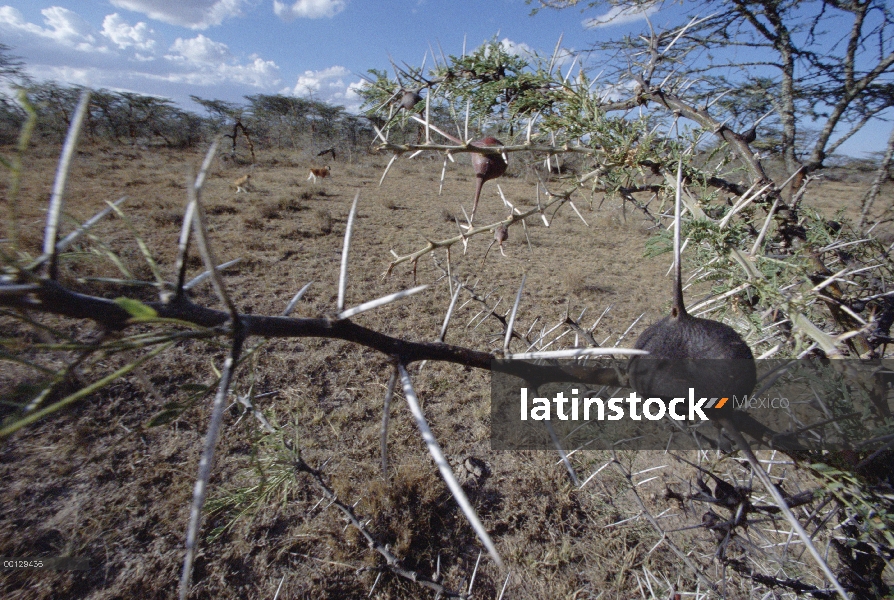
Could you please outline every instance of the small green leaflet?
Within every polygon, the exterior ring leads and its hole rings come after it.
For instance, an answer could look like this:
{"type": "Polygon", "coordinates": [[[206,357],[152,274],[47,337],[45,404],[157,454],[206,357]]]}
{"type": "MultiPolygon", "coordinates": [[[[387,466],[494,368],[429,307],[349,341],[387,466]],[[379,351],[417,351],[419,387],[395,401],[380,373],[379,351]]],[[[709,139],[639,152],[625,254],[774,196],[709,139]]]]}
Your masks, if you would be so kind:
{"type": "Polygon", "coordinates": [[[158,318],[157,312],[152,308],[137,300],[125,297],[118,297],[113,301],[125,310],[135,319],[142,320],[158,318]]]}

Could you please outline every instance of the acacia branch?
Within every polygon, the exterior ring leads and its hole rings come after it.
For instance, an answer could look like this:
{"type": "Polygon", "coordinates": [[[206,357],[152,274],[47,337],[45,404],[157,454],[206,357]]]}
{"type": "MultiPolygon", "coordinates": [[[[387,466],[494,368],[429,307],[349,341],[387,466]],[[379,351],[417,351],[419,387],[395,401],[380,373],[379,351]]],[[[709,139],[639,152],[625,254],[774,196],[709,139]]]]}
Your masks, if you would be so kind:
{"type": "Polygon", "coordinates": [[[438,248],[450,247],[455,244],[466,240],[476,235],[487,232],[492,232],[502,225],[508,227],[535,214],[543,214],[546,209],[556,204],[561,204],[569,200],[571,192],[560,195],[551,195],[550,200],[538,207],[532,208],[527,211],[513,214],[505,220],[490,225],[478,227],[453,237],[438,241],[428,240],[426,246],[409,254],[398,256],[391,262],[383,276],[386,277],[392,273],[393,268],[402,263],[410,261],[414,262],[423,256],[438,248]]]}
{"type": "MultiPolygon", "coordinates": [[[[237,314],[244,337],[287,338],[316,337],[349,341],[397,358],[406,364],[422,360],[443,361],[486,370],[492,369],[492,361],[501,359],[503,355],[437,342],[421,342],[404,340],[361,326],[347,319],[325,318],[294,318],[248,314],[237,314]]],[[[0,306],[5,306],[93,321],[110,330],[122,330],[134,324],[129,313],[114,301],[69,290],[54,281],[40,280],[38,289],[29,288],[22,293],[2,294],[4,286],[0,284],[0,306]]],[[[155,310],[159,318],[177,320],[208,328],[218,328],[221,335],[232,335],[229,312],[207,308],[185,300],[178,302],[148,302],[144,304],[155,310]]],[[[605,385],[617,384],[617,378],[611,369],[597,369],[592,371],[571,374],[569,381],[605,385]]],[[[532,365],[528,371],[533,378],[555,375],[554,369],[532,365]]]]}
{"type": "Polygon", "coordinates": [[[445,144],[397,144],[389,142],[382,142],[376,145],[375,150],[385,150],[399,154],[428,150],[431,151],[446,152],[450,154],[471,153],[499,155],[503,153],[510,153],[531,151],[551,154],[564,153],[575,153],[590,154],[594,153],[594,149],[589,147],[562,145],[562,146],[523,144],[483,147],[466,144],[449,145],[445,144]]]}
{"type": "Polygon", "coordinates": [[[694,107],[675,94],[666,91],[660,88],[653,88],[640,77],[639,82],[643,89],[643,93],[672,112],[696,122],[705,129],[712,132],[731,147],[741,161],[745,164],[756,183],[764,183],[771,182],[764,170],[760,159],[756,157],[745,140],[744,136],[733,131],[723,123],[719,122],[705,110],[694,107]]]}

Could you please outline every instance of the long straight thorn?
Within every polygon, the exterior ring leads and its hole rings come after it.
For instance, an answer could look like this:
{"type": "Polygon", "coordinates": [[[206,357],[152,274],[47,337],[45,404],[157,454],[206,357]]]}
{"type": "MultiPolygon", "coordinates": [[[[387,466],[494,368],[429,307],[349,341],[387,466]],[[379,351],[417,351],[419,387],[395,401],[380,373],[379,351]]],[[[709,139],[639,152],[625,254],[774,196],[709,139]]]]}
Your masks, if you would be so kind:
{"type": "Polygon", "coordinates": [[[428,144],[431,142],[431,132],[430,125],[431,121],[430,116],[430,108],[431,90],[426,95],[425,118],[425,143],[428,144]]]}
{"type": "Polygon", "coordinates": [[[421,435],[446,484],[475,532],[497,565],[502,568],[504,564],[491,538],[484,527],[454,474],[423,414],[409,375],[403,364],[397,364],[403,388],[404,394],[421,435]]]}
{"type": "Polygon", "coordinates": [[[442,343],[444,342],[449,321],[452,315],[458,297],[462,289],[462,285],[457,285],[455,290],[452,296],[451,301],[440,332],[437,340],[442,343]]]}
{"type": "Polygon", "coordinates": [[[219,436],[233,373],[237,365],[243,342],[242,333],[237,330],[229,355],[225,361],[215,397],[212,406],[212,413],[202,450],[190,510],[190,518],[187,532],[186,547],[179,589],[179,600],[184,600],[188,597],[202,517],[202,509],[206,498],[208,483],[213,465],[216,446],[219,436]]]}
{"type": "Polygon", "coordinates": [[[176,264],[177,271],[176,300],[182,297],[184,290],[185,273],[187,268],[186,257],[188,250],[192,228],[192,223],[196,208],[196,204],[194,200],[190,200],[187,204],[184,215],[180,236],[178,242],[178,252],[176,264]]]}
{"type": "Polygon", "coordinates": [[[353,202],[348,217],[342,254],[341,263],[341,267],[338,286],[338,294],[336,312],[343,313],[347,280],[347,274],[348,258],[350,243],[356,211],[360,193],[358,189],[353,202]]]}
{"type": "MultiPolygon", "coordinates": [[[[197,205],[190,194],[184,213],[184,217],[178,242],[178,248],[176,261],[177,279],[175,293],[175,301],[181,300],[183,293],[187,263],[186,259],[191,237],[193,222],[197,205]]],[[[203,162],[196,180],[189,184],[193,189],[197,198],[204,183],[205,176],[216,153],[220,140],[219,136],[210,145],[203,162]]]]}
{"type": "Polygon", "coordinates": [[[577,62],[578,58],[577,54],[563,79],[563,83],[566,84],[573,70],[573,69],[577,62]]]}
{"type": "Polygon", "coordinates": [[[83,89],[76,110],[67,133],[56,172],[54,184],[48,209],[43,246],[43,254],[49,257],[47,273],[51,279],[56,279],[58,264],[56,247],[59,227],[64,199],[64,194],[74,152],[82,125],[89,106],[90,93],[89,89],[83,89]]]}
{"type": "MultiPolygon", "coordinates": [[[[206,270],[182,286],[184,290],[189,290],[197,286],[211,276],[211,271],[206,270]]],[[[220,271],[241,262],[242,258],[240,257],[219,265],[215,269],[220,271]]]]}
{"type": "Polygon", "coordinates": [[[569,200],[569,204],[577,215],[588,228],[590,226],[573,203],[574,202],[569,200]]]}
{"type": "Polygon", "coordinates": [[[399,155],[395,153],[390,160],[383,173],[380,179],[379,186],[381,186],[386,176],[393,164],[397,159],[399,155]]]}
{"type": "Polygon", "coordinates": [[[526,272],[522,278],[518,292],[508,320],[506,333],[504,341],[504,348],[503,346],[504,353],[507,353],[509,349],[509,345],[512,335],[515,319],[522,295],[526,278],[526,272]]]}
{"type": "MultiPolygon", "coordinates": [[[[674,250],[674,256],[675,282],[682,281],[681,276],[681,246],[680,242],[681,232],[681,217],[682,191],[682,158],[679,158],[676,182],[675,205],[675,216],[673,246],[674,250]]],[[[675,283],[675,293],[677,296],[675,300],[675,306],[684,307],[681,285],[675,283]]]]}
{"type": "Polygon", "coordinates": [[[479,554],[471,576],[468,590],[467,594],[471,596],[474,583],[480,561],[481,555],[481,551],[479,551],[479,554]]]}
{"type": "MultiPolygon", "coordinates": [[[[91,228],[101,220],[107,216],[123,203],[127,198],[127,196],[123,196],[86,221],[64,238],[58,241],[56,245],[56,253],[62,252],[86,233],[91,228]]],[[[31,270],[36,268],[50,259],[50,256],[42,254],[29,265],[26,270],[31,270]]]]}
{"type": "Polygon", "coordinates": [[[555,67],[556,62],[563,37],[564,34],[560,34],[553,54],[550,61],[548,71],[548,75],[552,75],[553,68],[555,67]]]}
{"type": "Polygon", "coordinates": [[[470,141],[469,132],[469,124],[471,108],[471,98],[467,99],[467,104],[465,118],[464,134],[463,141],[464,143],[468,143],[470,141]]]}
{"type": "Polygon", "coordinates": [[[351,308],[342,311],[337,314],[336,318],[340,320],[349,318],[361,313],[380,307],[406,297],[423,291],[430,286],[426,284],[409,289],[387,295],[371,301],[366,302],[351,308]]]}
{"type": "Polygon", "coordinates": [[[449,157],[449,153],[445,153],[441,174],[438,193],[438,196],[441,196],[442,194],[445,178],[448,159],[449,157]]]}

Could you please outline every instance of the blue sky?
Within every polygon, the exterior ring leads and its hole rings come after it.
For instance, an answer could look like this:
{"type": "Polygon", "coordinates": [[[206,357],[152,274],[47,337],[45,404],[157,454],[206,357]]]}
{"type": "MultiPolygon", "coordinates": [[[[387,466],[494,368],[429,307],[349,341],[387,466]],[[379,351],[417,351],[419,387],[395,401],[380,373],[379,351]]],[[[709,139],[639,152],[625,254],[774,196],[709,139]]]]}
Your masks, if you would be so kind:
{"type": "Polygon", "coordinates": [[[46,79],[168,96],[187,105],[189,94],[238,101],[243,95],[257,93],[313,93],[320,99],[356,108],[359,100],[349,91],[369,68],[389,68],[389,57],[418,66],[429,48],[441,46],[446,54],[461,54],[464,36],[470,49],[497,35],[508,44],[525,44],[520,49],[551,53],[560,35],[565,33],[563,45],[571,49],[584,49],[593,32],[584,29],[580,11],[545,11],[533,18],[524,0],[401,0],[386,2],[363,0],[147,0],[6,0],[0,0],[0,39],[25,59],[29,72],[39,80],[46,79]]]}
{"type": "MultiPolygon", "coordinates": [[[[530,17],[531,6],[520,0],[4,0],[0,0],[0,41],[13,47],[13,53],[23,58],[29,73],[38,80],[48,80],[169,97],[189,109],[196,109],[188,95],[234,101],[256,93],[309,95],[356,111],[360,102],[354,91],[369,68],[390,69],[389,56],[417,67],[430,48],[458,56],[462,51],[464,38],[469,49],[495,37],[517,52],[551,54],[561,34],[563,48],[571,53],[587,49],[596,38],[640,32],[645,24],[642,14],[615,20],[611,24],[594,27],[587,20],[604,16],[606,11],[546,10],[530,17]]],[[[853,152],[883,149],[888,127],[870,127],[866,134],[857,136],[842,150],[853,152]]],[[[679,4],[667,3],[649,16],[656,27],[679,20],[679,4]]]]}

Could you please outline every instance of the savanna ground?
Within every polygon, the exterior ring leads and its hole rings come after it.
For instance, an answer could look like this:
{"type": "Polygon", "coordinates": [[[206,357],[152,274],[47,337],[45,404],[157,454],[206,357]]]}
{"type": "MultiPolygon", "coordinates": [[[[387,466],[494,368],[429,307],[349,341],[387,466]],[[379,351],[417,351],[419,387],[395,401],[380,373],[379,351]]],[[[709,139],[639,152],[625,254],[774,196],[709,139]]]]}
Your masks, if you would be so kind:
{"type": "MultiPolygon", "coordinates": [[[[170,598],[175,594],[198,459],[210,412],[208,394],[167,425],[146,426],[167,402],[186,402],[199,384],[213,382],[227,347],[186,341],[80,403],[13,436],[0,447],[0,556],[88,556],[89,572],[0,572],[0,593],[5,598],[170,598]]],[[[438,195],[441,160],[399,160],[378,187],[387,157],[358,155],[331,163],[333,177],[314,184],[306,180],[308,166],[323,166],[302,153],[260,152],[248,194],[236,194],[231,182],[249,171],[247,165],[216,159],[203,198],[218,260],[243,259],[225,272],[225,282],[237,306],[244,312],[276,315],[302,285],[314,281],[293,316],[332,315],[346,219],[355,192],[361,194],[349,265],[348,306],[413,286],[412,268],[404,263],[383,279],[393,249],[401,254],[456,234],[461,202],[469,211],[474,181],[469,166],[449,164],[442,197],[438,195]]],[[[493,452],[489,443],[489,374],[450,364],[430,363],[410,370],[429,422],[512,574],[504,598],[666,597],[670,587],[685,594],[704,588],[643,519],[632,520],[640,511],[618,469],[607,468],[578,490],[554,452],[493,452]]],[[[324,464],[328,482],[408,568],[431,577],[438,561],[446,588],[465,591],[481,547],[443,483],[399,394],[391,406],[388,480],[382,477],[379,450],[381,416],[390,367],[385,356],[351,343],[321,339],[268,341],[240,370],[235,392],[273,393],[255,403],[315,468],[324,464]]],[[[274,598],[337,598],[368,597],[382,559],[322,496],[312,480],[276,464],[278,441],[235,407],[227,412],[211,484],[191,598],[274,598]],[[268,486],[260,502],[238,503],[263,481],[268,486]]],[[[578,202],[589,228],[566,206],[547,230],[539,220],[529,219],[530,252],[520,225],[512,228],[503,258],[495,246],[481,263],[491,236],[473,238],[464,257],[458,244],[452,251],[452,272],[489,293],[488,308],[502,297],[498,311],[509,309],[523,272],[528,274],[517,329],[549,327],[588,308],[583,320],[588,326],[610,305],[593,336],[611,345],[645,312],[619,345],[626,346],[669,309],[669,255],[644,259],[651,223],[617,200],[596,195],[591,206],[578,202]]],[[[87,146],[77,152],[66,197],[68,213],[81,221],[124,194],[124,210],[169,279],[173,278],[176,243],[186,198],[187,167],[199,168],[202,152],[87,146]]],[[[688,487],[697,473],[660,452],[625,452],[619,457],[634,472],[665,465],[633,479],[641,496],[666,529],[699,523],[704,508],[664,499],[665,485],[688,487]]],[[[354,321],[390,335],[416,340],[435,339],[451,296],[443,279],[422,294],[356,317],[354,321]]],[[[26,249],[38,253],[58,148],[38,147],[28,155],[21,194],[26,249]]],[[[466,327],[484,306],[472,301],[455,315],[446,342],[487,350],[502,344],[501,326],[494,318],[466,327]]],[[[865,183],[815,182],[805,203],[832,218],[842,206],[855,219],[865,183]]],[[[109,219],[94,230],[139,280],[153,278],[131,232],[121,219],[109,219]]],[[[695,529],[673,534],[675,542],[716,579],[722,574],[708,533],[695,529]]],[[[533,206],[536,179],[514,155],[510,172],[498,183],[516,206],[533,206]]],[[[74,254],[61,265],[64,279],[121,276],[111,262],[96,254],[74,254]]],[[[371,595],[375,598],[417,598],[434,594],[385,571],[371,595]]],[[[506,576],[484,555],[473,586],[476,597],[498,597],[506,576]]],[[[493,182],[486,185],[475,223],[492,223],[507,215],[493,182]]],[[[582,479],[607,463],[606,452],[579,452],[571,458],[582,479]]],[[[3,362],[2,393],[8,398],[27,393],[19,369],[3,362]]],[[[728,573],[727,597],[744,599],[767,591],[748,580],[728,573]]],[[[429,284],[443,275],[430,256],[419,260],[417,280],[429,284]]],[[[107,284],[102,295],[153,299],[152,292],[107,284]]],[[[711,455],[717,471],[748,479],[735,460],[711,455]]],[[[220,307],[208,282],[193,291],[196,303],[220,307]]],[[[770,468],[794,490],[809,483],[790,476],[785,463],[770,468]]],[[[808,560],[787,573],[817,583],[808,560]]],[[[3,338],[22,336],[11,320],[0,321],[3,338]]],[[[48,319],[64,332],[85,326],[78,322],[48,319]]],[[[709,291],[706,287],[686,291],[690,304],[709,291]]],[[[769,560],[772,549],[752,553],[755,561],[769,560]]],[[[192,257],[191,275],[203,270],[199,258],[192,257]]],[[[435,257],[446,267],[443,249],[435,257]]]]}

